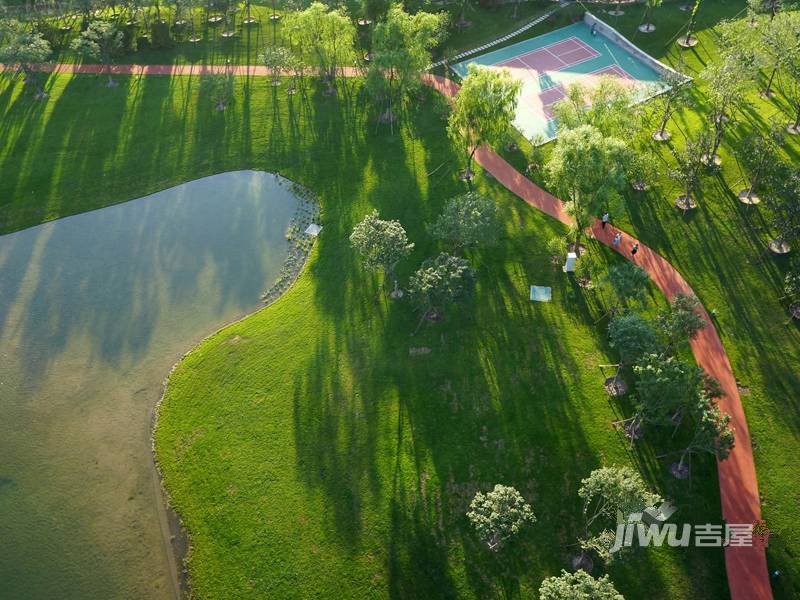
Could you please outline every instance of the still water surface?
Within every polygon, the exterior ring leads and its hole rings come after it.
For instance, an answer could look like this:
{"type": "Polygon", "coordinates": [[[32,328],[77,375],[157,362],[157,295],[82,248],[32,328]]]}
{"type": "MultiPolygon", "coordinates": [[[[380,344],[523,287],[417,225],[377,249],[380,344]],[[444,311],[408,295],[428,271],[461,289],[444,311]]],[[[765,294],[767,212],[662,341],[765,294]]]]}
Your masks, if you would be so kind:
{"type": "Polygon", "coordinates": [[[288,251],[284,234],[298,204],[287,181],[266,173],[243,171],[215,175],[119,205],[63,219],[0,237],[0,598],[165,598],[175,593],[169,555],[162,536],[165,525],[151,459],[150,436],[152,412],[169,369],[193,344],[220,326],[258,307],[261,293],[276,279],[288,251]]]}

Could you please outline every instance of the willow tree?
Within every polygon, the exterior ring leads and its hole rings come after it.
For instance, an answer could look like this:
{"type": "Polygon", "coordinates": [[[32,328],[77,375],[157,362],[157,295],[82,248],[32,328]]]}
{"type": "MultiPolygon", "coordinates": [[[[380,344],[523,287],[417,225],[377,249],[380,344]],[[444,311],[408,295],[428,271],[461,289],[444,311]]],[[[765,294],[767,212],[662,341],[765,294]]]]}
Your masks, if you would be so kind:
{"type": "Polygon", "coordinates": [[[633,135],[638,128],[638,123],[641,113],[632,96],[633,89],[621,83],[617,77],[603,76],[592,87],[576,83],[568,85],[564,98],[553,105],[552,109],[560,130],[574,129],[582,125],[592,125],[604,135],[627,139],[633,135]]]}
{"type": "Polygon", "coordinates": [[[625,165],[629,152],[624,142],[616,138],[603,136],[598,129],[590,125],[583,125],[578,128],[566,131],[560,135],[545,167],[548,184],[560,193],[567,203],[567,210],[574,219],[576,224],[574,246],[576,254],[580,255],[580,241],[585,229],[590,225],[591,218],[616,197],[627,184],[625,165]]]}
{"type": "Polygon", "coordinates": [[[453,108],[448,121],[448,133],[455,142],[463,146],[466,156],[466,169],[463,176],[469,181],[473,177],[472,164],[475,153],[482,144],[492,145],[500,142],[512,125],[522,84],[513,78],[508,71],[489,70],[470,63],[462,85],[453,102],[453,108]]]}
{"type": "Polygon", "coordinates": [[[391,123],[395,120],[394,109],[410,94],[418,90],[422,83],[422,75],[431,63],[431,50],[443,39],[447,19],[443,13],[433,14],[421,11],[413,15],[406,13],[401,4],[392,4],[384,20],[375,26],[372,37],[372,55],[366,81],[367,87],[375,101],[386,107],[380,113],[379,120],[391,123]]]}
{"type": "Polygon", "coordinates": [[[315,2],[304,10],[287,13],[282,27],[291,46],[296,51],[301,52],[306,63],[315,66],[319,75],[327,85],[326,95],[335,93],[337,76],[341,69],[355,65],[355,54],[356,30],[353,22],[342,9],[330,10],[321,2],[315,2]]]}

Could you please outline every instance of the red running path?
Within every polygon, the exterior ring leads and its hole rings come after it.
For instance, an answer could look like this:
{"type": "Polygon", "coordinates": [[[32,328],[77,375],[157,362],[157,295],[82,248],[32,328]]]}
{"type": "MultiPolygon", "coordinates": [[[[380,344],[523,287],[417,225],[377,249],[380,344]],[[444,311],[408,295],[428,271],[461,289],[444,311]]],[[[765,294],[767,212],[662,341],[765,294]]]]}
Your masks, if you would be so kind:
{"type": "MultiPolygon", "coordinates": [[[[729,415],[736,434],[735,447],[726,460],[717,462],[723,518],[727,524],[752,524],[761,519],[760,501],[750,435],[734,375],[722,342],[707,312],[701,306],[701,312],[708,325],[690,342],[697,364],[719,381],[724,394],[718,405],[729,415]]],[[[652,249],[641,243],[634,259],[629,251],[636,239],[610,225],[603,229],[596,219],[591,228],[594,237],[643,268],[668,299],[679,293],[694,294],[693,290],[673,266],[652,249]],[[622,237],[621,245],[614,247],[611,242],[618,231],[622,237]]],[[[729,547],[725,548],[726,571],[732,600],[770,600],[772,596],[765,553],[762,547],[729,547]]],[[[573,223],[561,201],[533,183],[492,150],[482,146],[475,155],[476,161],[506,188],[532,206],[566,224],[573,223]]],[[[113,65],[111,73],[123,75],[197,75],[230,71],[239,76],[269,76],[271,72],[267,67],[247,65],[113,65]]],[[[105,71],[102,65],[56,64],[38,66],[43,71],[98,74],[105,71]]],[[[426,75],[425,82],[448,98],[455,96],[461,86],[441,76],[426,75]]],[[[357,69],[349,68],[342,71],[344,75],[351,76],[357,73],[357,69]]]]}
{"type": "MultiPolygon", "coordinates": [[[[701,313],[707,324],[691,342],[691,347],[698,365],[719,381],[724,394],[719,401],[720,408],[730,415],[736,436],[735,447],[726,460],[717,462],[723,518],[726,523],[752,524],[761,519],[760,502],[750,434],[732,368],[720,338],[705,308],[701,308],[701,313]]],[[[596,218],[590,230],[595,238],[643,268],[668,299],[679,293],[695,295],[692,288],[670,263],[646,245],[639,243],[639,250],[634,258],[629,251],[637,239],[609,225],[604,228],[596,218]],[[611,242],[618,231],[623,238],[616,248],[611,242]]],[[[725,548],[726,571],[732,600],[768,600],[772,598],[765,551],[762,547],[729,547],[725,548]]],[[[533,183],[492,150],[482,146],[475,154],[476,161],[502,185],[529,204],[567,225],[573,222],[560,200],[533,183]]],[[[427,83],[448,97],[453,97],[459,88],[458,83],[433,75],[427,77],[427,83]]]]}

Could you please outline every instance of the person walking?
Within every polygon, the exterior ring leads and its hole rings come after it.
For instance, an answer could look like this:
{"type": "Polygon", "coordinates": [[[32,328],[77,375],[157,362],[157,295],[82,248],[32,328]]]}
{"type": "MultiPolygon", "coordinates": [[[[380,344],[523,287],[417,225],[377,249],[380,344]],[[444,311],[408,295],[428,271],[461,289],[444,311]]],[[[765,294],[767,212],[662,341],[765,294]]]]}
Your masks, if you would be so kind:
{"type": "Polygon", "coordinates": [[[631,257],[634,258],[638,251],[639,247],[639,243],[637,242],[635,242],[631,250],[631,257]]]}
{"type": "Polygon", "coordinates": [[[602,216],[601,221],[601,226],[604,230],[609,221],[610,217],[609,213],[606,210],[602,216]]]}
{"type": "Polygon", "coordinates": [[[615,236],[612,241],[612,246],[615,248],[619,247],[622,237],[621,238],[621,233],[618,232],[615,236]]]}

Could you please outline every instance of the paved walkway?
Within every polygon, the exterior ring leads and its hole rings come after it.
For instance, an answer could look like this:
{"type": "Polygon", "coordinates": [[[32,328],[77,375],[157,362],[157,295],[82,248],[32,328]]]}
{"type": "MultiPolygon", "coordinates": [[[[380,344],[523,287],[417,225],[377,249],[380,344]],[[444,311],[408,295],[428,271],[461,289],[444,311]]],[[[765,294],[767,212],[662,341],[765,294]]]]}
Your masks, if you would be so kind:
{"type": "MultiPolygon", "coordinates": [[[[736,433],[735,447],[726,460],[718,462],[722,514],[726,523],[751,524],[761,519],[760,503],[750,435],[732,368],[719,336],[707,312],[701,308],[707,325],[690,344],[698,365],[719,381],[724,394],[719,403],[722,410],[729,414],[736,433]]],[[[725,560],[730,591],[732,600],[770,600],[772,595],[764,548],[758,547],[725,547],[725,560]]],[[[475,154],[476,161],[505,187],[529,204],[567,225],[572,222],[561,201],[533,183],[492,150],[483,147],[475,154]]],[[[591,229],[595,238],[644,268],[668,299],[679,293],[694,294],[690,286],[672,265],[657,253],[641,243],[634,261],[629,249],[636,240],[621,230],[622,243],[615,249],[610,242],[618,230],[609,224],[604,230],[596,219],[591,229]]],[[[269,76],[272,72],[264,66],[146,65],[114,65],[111,73],[130,75],[193,75],[230,70],[238,76],[269,76]]],[[[55,64],[40,66],[38,70],[73,73],[103,73],[102,65],[55,64]]],[[[447,97],[453,97],[459,90],[459,84],[440,76],[426,75],[425,82],[447,97]]],[[[358,69],[345,69],[343,75],[357,74],[358,69]]]]}
{"type": "MultiPolygon", "coordinates": [[[[707,312],[702,308],[701,313],[707,324],[690,344],[697,362],[703,369],[719,381],[724,394],[719,403],[722,410],[729,414],[736,434],[735,447],[726,460],[717,462],[723,518],[725,522],[751,524],[761,518],[759,494],[750,436],[736,381],[728,358],[715,327],[707,312]]],[[[679,293],[694,294],[692,289],[676,269],[656,252],[641,243],[635,259],[630,254],[630,249],[636,239],[610,225],[603,229],[598,219],[590,229],[595,238],[642,267],[668,299],[679,293]],[[614,247],[611,242],[618,231],[622,237],[621,245],[614,247]]],[[[732,600],[769,600],[772,596],[764,548],[758,547],[726,547],[725,552],[726,569],[732,600]]],[[[483,147],[475,154],[476,161],[505,187],[531,205],[566,224],[573,223],[561,201],[533,183],[492,150],[483,147]]],[[[460,89],[457,83],[441,77],[429,75],[426,82],[449,98],[460,89]]]]}

